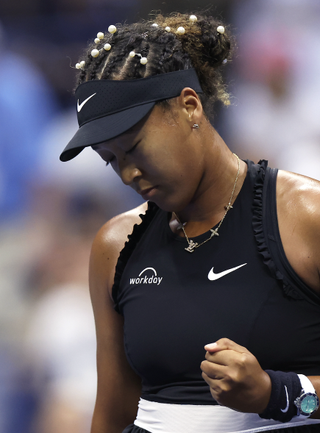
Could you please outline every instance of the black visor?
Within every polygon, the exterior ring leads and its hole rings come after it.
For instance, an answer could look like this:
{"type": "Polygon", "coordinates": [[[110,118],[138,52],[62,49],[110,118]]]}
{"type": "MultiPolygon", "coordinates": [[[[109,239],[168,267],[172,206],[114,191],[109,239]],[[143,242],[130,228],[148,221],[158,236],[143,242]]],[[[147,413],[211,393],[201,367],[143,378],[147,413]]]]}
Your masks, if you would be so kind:
{"type": "Polygon", "coordinates": [[[83,83],[75,91],[79,129],[60,155],[60,161],[68,161],[80,153],[84,147],[100,143],[113,138],[125,132],[141,120],[154,106],[157,101],[177,97],[185,87],[190,87],[198,93],[203,93],[196,73],[194,69],[190,69],[151,76],[146,78],[129,80],[94,80],[83,83]]]}

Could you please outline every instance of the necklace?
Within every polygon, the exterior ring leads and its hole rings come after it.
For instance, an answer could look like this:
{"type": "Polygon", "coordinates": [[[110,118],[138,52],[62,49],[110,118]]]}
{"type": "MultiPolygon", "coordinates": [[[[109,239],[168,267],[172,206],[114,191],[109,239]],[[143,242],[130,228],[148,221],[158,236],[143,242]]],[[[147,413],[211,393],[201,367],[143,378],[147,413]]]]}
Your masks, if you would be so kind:
{"type": "Polygon", "coordinates": [[[174,217],[176,218],[179,223],[182,230],[184,234],[186,240],[189,246],[185,248],[185,250],[191,253],[197,248],[198,248],[204,244],[209,241],[215,236],[219,236],[218,232],[229,210],[233,208],[232,204],[235,191],[240,171],[240,161],[238,156],[234,153],[233,154],[237,159],[238,167],[237,172],[232,191],[228,204],[225,207],[225,212],[216,229],[210,229],[210,234],[209,238],[208,238],[202,242],[200,244],[189,239],[187,235],[184,226],[187,224],[182,224],[175,212],[173,212],[174,217]]]}

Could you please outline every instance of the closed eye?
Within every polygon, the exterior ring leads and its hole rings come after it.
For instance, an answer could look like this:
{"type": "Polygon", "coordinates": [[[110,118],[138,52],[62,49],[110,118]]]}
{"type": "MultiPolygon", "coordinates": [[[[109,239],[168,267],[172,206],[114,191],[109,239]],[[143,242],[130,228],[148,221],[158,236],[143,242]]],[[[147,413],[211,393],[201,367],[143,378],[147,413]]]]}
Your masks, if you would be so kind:
{"type": "Polygon", "coordinates": [[[141,140],[138,140],[136,144],[129,150],[125,152],[125,154],[129,154],[133,152],[136,148],[137,147],[141,140]]]}
{"type": "Polygon", "coordinates": [[[106,162],[106,166],[110,165],[108,164],[112,164],[112,163],[115,159],[114,155],[113,157],[112,157],[107,161],[106,162]]]}
{"type": "Polygon", "coordinates": [[[106,166],[109,166],[110,165],[117,174],[117,159],[114,155],[113,157],[109,159],[106,163],[106,166]]]}

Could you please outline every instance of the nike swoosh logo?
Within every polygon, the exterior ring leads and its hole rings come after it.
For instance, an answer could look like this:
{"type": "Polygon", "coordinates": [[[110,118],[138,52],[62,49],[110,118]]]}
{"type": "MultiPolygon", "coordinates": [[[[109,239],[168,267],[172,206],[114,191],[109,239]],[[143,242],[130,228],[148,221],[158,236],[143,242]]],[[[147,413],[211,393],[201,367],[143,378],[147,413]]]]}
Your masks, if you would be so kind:
{"type": "Polygon", "coordinates": [[[286,413],[288,411],[289,407],[289,398],[287,388],[284,384],[284,386],[286,394],[286,399],[287,403],[285,409],[281,409],[280,407],[281,411],[281,412],[286,413]]]}
{"type": "Polygon", "coordinates": [[[80,104],[79,103],[79,99],[77,102],[77,112],[79,113],[82,109],[85,104],[94,96],[97,94],[95,93],[93,94],[86,99],[80,104]]]}
{"type": "Polygon", "coordinates": [[[212,268],[208,274],[208,278],[210,281],[214,281],[219,279],[230,273],[231,273],[248,264],[246,263],[243,264],[238,266],[224,271],[219,273],[214,273],[214,267],[212,267],[212,268]]]}

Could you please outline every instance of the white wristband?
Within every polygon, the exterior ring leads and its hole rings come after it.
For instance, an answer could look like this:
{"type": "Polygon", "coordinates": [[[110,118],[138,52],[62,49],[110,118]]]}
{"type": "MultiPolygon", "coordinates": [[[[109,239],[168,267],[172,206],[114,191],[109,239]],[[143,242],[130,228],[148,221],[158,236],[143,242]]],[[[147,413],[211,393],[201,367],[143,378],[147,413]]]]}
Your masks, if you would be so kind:
{"type": "Polygon", "coordinates": [[[302,374],[298,374],[299,379],[301,384],[301,386],[305,393],[316,393],[315,389],[312,383],[308,378],[308,377],[302,374]]]}

